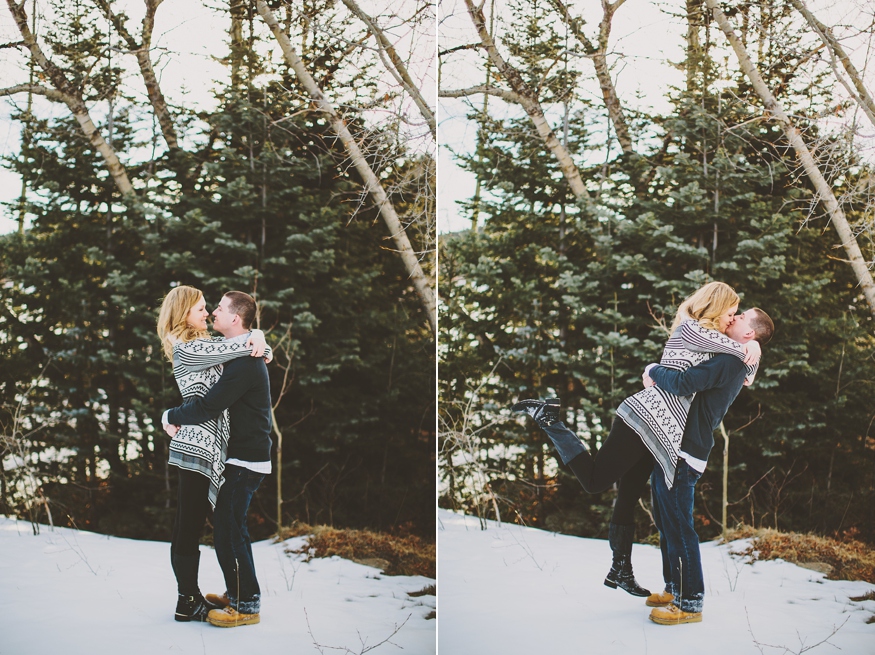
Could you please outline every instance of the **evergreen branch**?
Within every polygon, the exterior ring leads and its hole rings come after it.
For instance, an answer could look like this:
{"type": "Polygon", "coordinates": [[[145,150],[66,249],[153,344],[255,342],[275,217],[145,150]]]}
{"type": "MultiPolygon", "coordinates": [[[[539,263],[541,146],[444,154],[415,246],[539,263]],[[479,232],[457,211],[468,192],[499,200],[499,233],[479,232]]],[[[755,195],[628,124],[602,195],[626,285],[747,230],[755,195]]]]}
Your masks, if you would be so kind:
{"type": "Polygon", "coordinates": [[[0,44],[0,49],[13,48],[24,46],[28,45],[23,41],[19,41],[17,42],[12,42],[0,44]]]}
{"type": "Polygon", "coordinates": [[[42,359],[48,358],[47,367],[52,357],[48,355],[43,344],[39,342],[31,326],[19,319],[17,315],[8,308],[5,303],[0,303],[0,315],[4,316],[9,323],[15,324],[22,329],[21,333],[24,340],[35,349],[37,358],[42,359]]]}
{"type": "Polygon", "coordinates": [[[453,98],[466,97],[468,96],[482,94],[490,95],[501,98],[510,103],[519,104],[521,99],[519,95],[514,92],[487,85],[479,85],[463,89],[439,90],[438,97],[453,98]]]}

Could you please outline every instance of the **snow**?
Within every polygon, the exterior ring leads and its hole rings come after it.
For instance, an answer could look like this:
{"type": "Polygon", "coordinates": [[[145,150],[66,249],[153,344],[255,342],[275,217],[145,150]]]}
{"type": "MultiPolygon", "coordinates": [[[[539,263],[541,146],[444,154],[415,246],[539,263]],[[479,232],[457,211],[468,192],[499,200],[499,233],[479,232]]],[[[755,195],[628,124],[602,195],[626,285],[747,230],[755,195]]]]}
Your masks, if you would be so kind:
{"type": "MultiPolygon", "coordinates": [[[[875,655],[875,624],[865,624],[875,611],[875,601],[852,602],[849,598],[875,590],[875,585],[857,581],[830,581],[822,574],[779,560],[746,564],[746,559],[729,554],[744,547],[739,541],[724,546],[711,541],[701,544],[706,590],[703,623],[667,626],[651,623],[645,601],[601,584],[610,566],[610,551],[606,541],[561,535],[516,525],[491,522],[482,531],[477,518],[439,510],[438,521],[438,652],[453,655],[614,654],[676,655],[680,653],[706,653],[710,655],[795,654],[828,638],[828,642],[805,652],[875,655]]],[[[663,589],[659,548],[636,544],[632,552],[637,581],[652,591],[663,589]]]]}
{"type": "MultiPolygon", "coordinates": [[[[262,595],[261,624],[225,629],[202,623],[181,623],[174,620],[176,592],[167,543],[124,539],[68,529],[41,526],[41,533],[34,537],[29,523],[0,517],[0,612],[3,618],[0,630],[0,655],[101,655],[105,654],[150,655],[157,653],[302,653],[323,653],[357,654],[385,640],[403,623],[391,640],[367,652],[424,655],[435,652],[435,621],[424,618],[435,608],[435,596],[408,597],[435,582],[426,577],[384,576],[376,569],[336,557],[305,562],[302,555],[286,555],[284,548],[299,549],[305,540],[301,536],[276,545],[268,540],[252,544],[262,595]]],[[[200,583],[203,593],[225,591],[213,549],[201,547],[200,583]]]]}

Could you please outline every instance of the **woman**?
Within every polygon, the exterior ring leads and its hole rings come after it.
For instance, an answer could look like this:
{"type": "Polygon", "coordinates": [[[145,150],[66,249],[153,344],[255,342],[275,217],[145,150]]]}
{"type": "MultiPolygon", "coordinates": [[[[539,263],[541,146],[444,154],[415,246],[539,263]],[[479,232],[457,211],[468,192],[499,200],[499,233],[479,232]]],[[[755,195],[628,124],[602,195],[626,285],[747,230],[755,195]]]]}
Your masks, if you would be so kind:
{"type": "MultiPolygon", "coordinates": [[[[178,586],[178,599],[175,617],[177,621],[205,621],[208,610],[220,607],[206,602],[198,587],[199,541],[206,517],[208,504],[214,508],[221,484],[229,436],[228,413],[226,409],[218,418],[199,425],[182,426],[172,438],[169,449],[169,463],[177,467],[179,476],[177,508],[172,530],[171,549],[171,562],[178,586]]],[[[269,361],[270,351],[260,330],[253,330],[246,342],[210,337],[207,328],[208,310],[202,293],[193,287],[182,285],[171,290],[163,300],[156,329],[165,355],[173,364],[174,376],[184,400],[205,395],[221,376],[224,362],[238,357],[263,355],[269,361]]]]}
{"type": "MultiPolygon", "coordinates": [[[[604,583],[611,588],[621,587],[634,596],[649,596],[650,592],[636,583],[631,564],[631,553],[634,536],[634,508],[643,493],[656,461],[661,465],[670,489],[678,459],[685,422],[694,396],[678,398],[652,385],[624,400],[619,407],[608,437],[595,456],[591,455],[577,437],[561,422],[558,399],[521,401],[513,406],[513,411],[525,412],[532,416],[553,442],[564,464],[568,465],[588,493],[600,493],[619,481],[618,491],[609,528],[609,542],[613,552],[613,565],[604,583]]],[[[682,303],[672,326],[672,335],[666,344],[660,364],[683,371],[717,353],[733,354],[749,364],[746,385],[752,382],[760,354],[759,344],[752,342],[743,346],[724,335],[738,309],[739,295],[729,286],[720,282],[713,282],[703,286],[682,303]]]]}

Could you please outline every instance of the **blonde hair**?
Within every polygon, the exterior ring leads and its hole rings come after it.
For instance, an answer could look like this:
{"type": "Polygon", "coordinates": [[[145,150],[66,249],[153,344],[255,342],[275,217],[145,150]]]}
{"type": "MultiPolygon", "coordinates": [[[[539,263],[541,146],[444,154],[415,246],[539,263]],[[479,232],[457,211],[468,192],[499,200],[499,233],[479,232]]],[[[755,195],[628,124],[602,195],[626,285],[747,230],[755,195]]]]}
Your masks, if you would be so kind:
{"type": "Polygon", "coordinates": [[[678,310],[671,328],[672,332],[686,319],[695,319],[703,328],[719,330],[719,318],[739,303],[739,297],[733,288],[723,282],[710,282],[699,289],[682,302],[678,310]]]}
{"type": "Polygon", "coordinates": [[[190,286],[180,285],[171,290],[164,298],[160,310],[157,325],[157,332],[162,343],[164,352],[168,360],[172,361],[173,344],[176,340],[186,342],[201,338],[209,338],[208,330],[199,330],[189,325],[186,320],[191,309],[200,302],[203,297],[202,291],[190,286]]]}

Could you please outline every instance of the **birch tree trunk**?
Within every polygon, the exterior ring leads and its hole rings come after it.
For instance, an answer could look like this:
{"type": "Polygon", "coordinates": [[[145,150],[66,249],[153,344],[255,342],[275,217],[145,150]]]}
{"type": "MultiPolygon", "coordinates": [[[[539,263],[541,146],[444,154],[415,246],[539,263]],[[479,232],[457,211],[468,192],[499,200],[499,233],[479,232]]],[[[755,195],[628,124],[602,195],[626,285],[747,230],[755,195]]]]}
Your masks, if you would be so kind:
{"type": "Polygon", "coordinates": [[[139,42],[129,32],[120,16],[112,12],[109,0],[94,0],[95,3],[113,24],[117,33],[121,36],[131,53],[135,55],[147,92],[150,103],[154,111],[166,143],[171,150],[178,149],[178,139],[173,121],[152,64],[150,53],[156,11],[158,6],[164,0],[145,0],[146,11],[142,24],[141,38],[139,42]]]}
{"type": "MultiPolygon", "coordinates": [[[[802,0],[790,0],[791,4],[800,12],[828,48],[843,66],[856,90],[856,94],[851,91],[851,94],[875,127],[875,102],[863,83],[861,74],[851,61],[847,53],[833,34],[831,30],[814,16],[807,8],[802,0]]],[[[844,84],[844,80],[840,78],[837,71],[835,71],[836,77],[844,84]]]]}
{"type": "MultiPolygon", "coordinates": [[[[89,142],[102,157],[116,186],[124,196],[133,195],[134,191],[125,169],[118,158],[113,148],[107,143],[94,124],[80,92],[68,80],[61,69],[48,59],[36,42],[36,38],[29,28],[23,0],[19,5],[12,0],[7,0],[7,4],[25,43],[37,64],[39,65],[54,88],[55,94],[42,92],[45,96],[65,103],[76,119],[89,142]]],[[[33,88],[33,92],[40,92],[33,88]]]]}
{"type": "Polygon", "coordinates": [[[573,18],[567,6],[560,0],[549,0],[560,15],[567,26],[592,60],[607,111],[623,152],[628,155],[633,153],[633,146],[628,127],[628,123],[611,77],[606,57],[613,16],[616,11],[626,0],[616,0],[612,3],[606,0],[602,0],[603,17],[599,25],[598,45],[594,45],[581,29],[582,20],[573,18]]]}
{"type": "MultiPolygon", "coordinates": [[[[485,18],[481,7],[475,7],[472,0],[465,0],[466,7],[483,46],[486,50],[490,59],[511,88],[513,92],[505,91],[491,94],[519,104],[531,119],[539,135],[556,158],[559,163],[562,173],[578,201],[587,200],[589,196],[578,170],[567,150],[558,139],[546,119],[536,92],[527,85],[519,72],[502,57],[487,28],[485,18]]],[[[438,93],[442,97],[456,97],[484,92],[484,86],[464,90],[442,91],[438,93]]]]}
{"type": "Polygon", "coordinates": [[[373,33],[379,44],[380,56],[386,68],[404,88],[411,97],[428,125],[433,138],[436,138],[436,121],[434,113],[426,102],[419,89],[410,76],[406,66],[403,61],[398,55],[394,47],[381,28],[370,16],[366,14],[354,0],[342,0],[345,6],[363,22],[367,25],[368,29],[373,33]],[[389,61],[387,63],[384,57],[388,57],[389,61]]]}
{"type": "Polygon", "coordinates": [[[875,317],[875,284],[870,271],[844,213],[827,181],[819,169],[800,132],[768,87],[753,63],[746,49],[734,31],[727,18],[720,9],[717,0],[705,0],[720,29],[724,32],[739,61],[741,69],[751,82],[754,89],[763,102],[767,111],[781,126],[787,139],[796,152],[806,173],[827,210],[871,311],[875,317]]]}
{"type": "Polygon", "coordinates": [[[328,116],[332,128],[343,144],[356,169],[364,182],[366,190],[372,197],[390,233],[427,315],[432,331],[436,336],[436,304],[434,292],[428,281],[397,214],[379,179],[369,165],[345,122],[325,96],[298,56],[287,35],[280,26],[275,16],[264,0],[257,0],[257,10],[274,35],[286,60],[311,98],[313,104],[328,116]]]}

